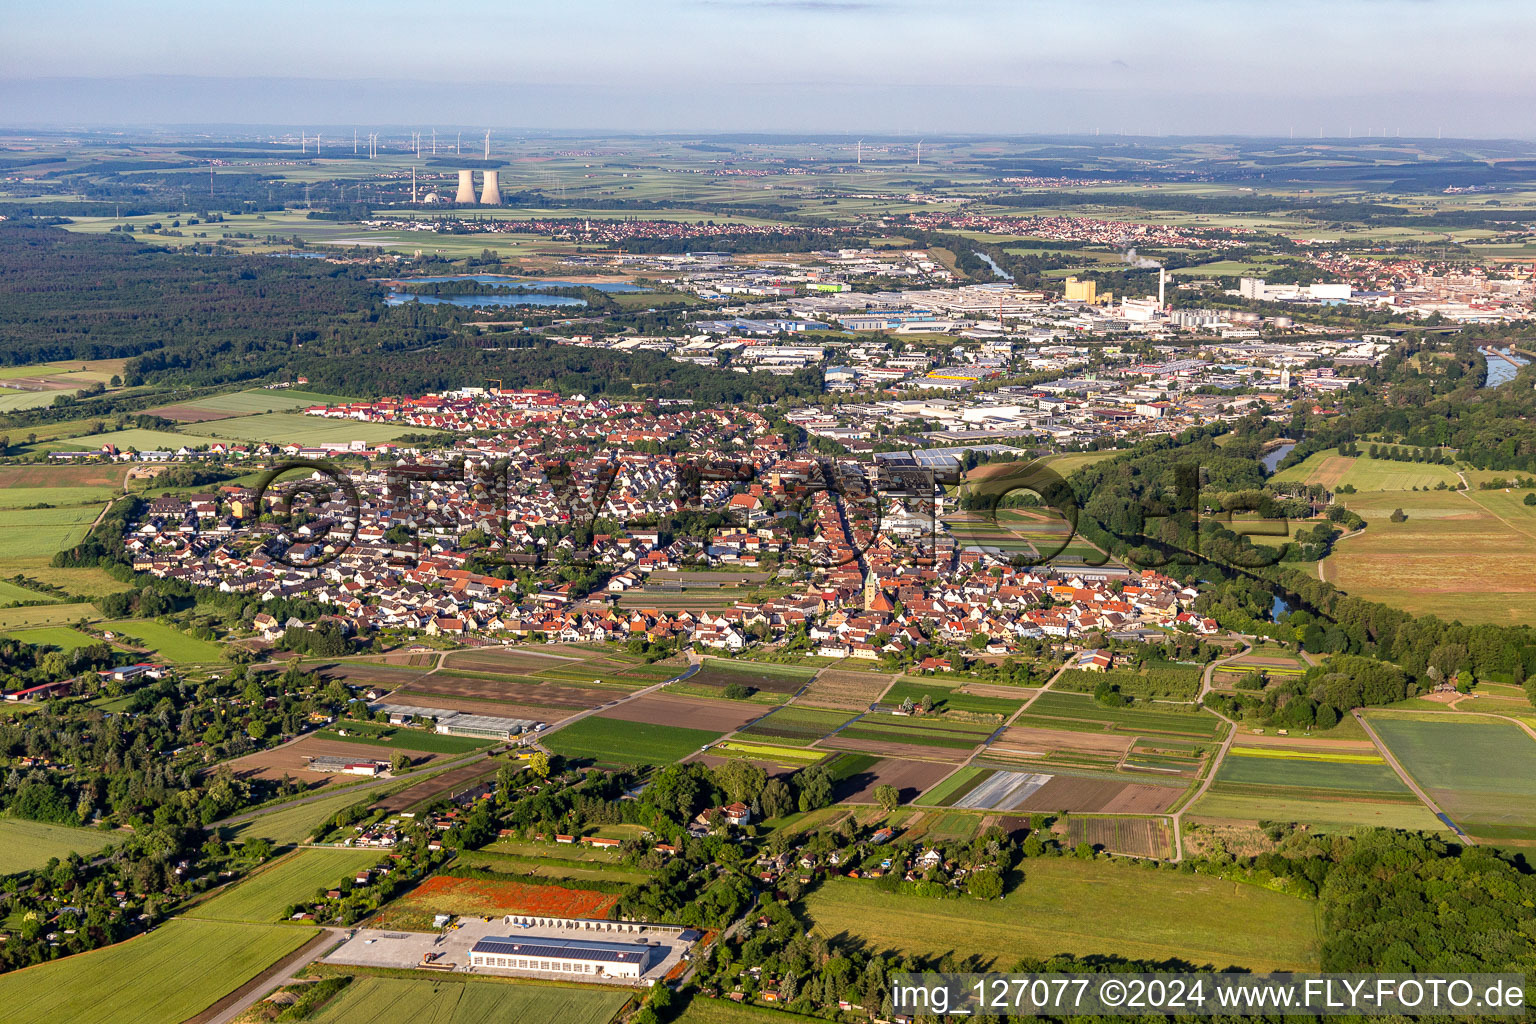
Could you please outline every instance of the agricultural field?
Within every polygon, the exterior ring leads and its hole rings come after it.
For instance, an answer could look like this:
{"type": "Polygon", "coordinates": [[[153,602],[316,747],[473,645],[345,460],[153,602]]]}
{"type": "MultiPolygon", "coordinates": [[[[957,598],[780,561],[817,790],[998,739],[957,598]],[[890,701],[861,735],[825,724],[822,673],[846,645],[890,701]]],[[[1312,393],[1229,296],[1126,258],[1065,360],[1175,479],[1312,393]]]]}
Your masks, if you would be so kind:
{"type": "Polygon", "coordinates": [[[0,604],[10,604],[18,602],[49,601],[55,600],[50,596],[4,580],[0,580],[0,604]]]}
{"type": "Polygon", "coordinates": [[[196,1015],[314,938],[313,930],[286,926],[172,919],[151,932],[108,947],[0,976],[0,1005],[6,1006],[6,1024],[178,1024],[196,1015]]]}
{"type": "Polygon", "coordinates": [[[684,728],[657,724],[637,723],[591,716],[543,737],[540,743],[553,752],[567,757],[591,759],[600,763],[661,765],[677,761],[720,737],[719,731],[684,728]]]}
{"type": "Polygon", "coordinates": [[[769,694],[792,694],[812,678],[814,670],[799,666],[708,658],[701,669],[678,686],[686,685],[690,690],[722,691],[728,686],[741,685],[769,694]]]}
{"type": "Polygon", "coordinates": [[[1195,964],[1263,970],[1316,969],[1318,954],[1317,904],[1254,886],[1242,886],[1203,876],[1150,870],[1125,863],[1038,857],[1025,862],[1025,881],[1001,900],[991,902],[930,900],[885,892],[866,882],[832,877],[805,898],[805,908],[818,936],[845,935],[866,941],[874,949],[935,957],[959,949],[1003,969],[1021,958],[1045,958],[1058,953],[1116,955],[1154,961],[1176,959],[1195,964]]]}
{"type": "Polygon", "coordinates": [[[711,747],[710,753],[728,758],[739,757],[773,766],[780,769],[792,769],[819,762],[827,756],[828,752],[768,742],[759,742],[748,739],[737,739],[718,742],[711,747]]]}
{"type": "Polygon", "coordinates": [[[253,389],[245,391],[213,396],[185,403],[185,408],[238,416],[289,411],[317,405],[332,405],[348,402],[347,397],[292,389],[253,389]]]}
{"type": "Polygon", "coordinates": [[[197,448],[208,444],[206,440],[177,433],[137,428],[74,437],[42,439],[24,449],[32,453],[56,451],[96,451],[110,444],[119,451],[175,451],[181,447],[197,448]]]}
{"type": "Polygon", "coordinates": [[[871,714],[860,718],[837,734],[836,740],[858,740],[925,747],[936,747],[960,750],[969,750],[984,742],[996,729],[996,725],[934,719],[871,714]]]}
{"type": "Polygon", "coordinates": [[[409,424],[376,423],[311,416],[289,412],[256,414],[196,423],[189,423],[180,428],[187,435],[179,439],[182,444],[205,445],[216,439],[254,441],[311,446],[327,442],[340,443],[355,441],[374,443],[393,441],[402,435],[429,432],[409,424]]]}
{"type": "Polygon", "coordinates": [[[743,729],[741,734],[743,738],[760,737],[782,744],[807,745],[823,737],[852,720],[852,716],[842,712],[816,709],[792,705],[774,711],[743,729]]]}
{"type": "Polygon", "coordinates": [[[1320,747],[1233,745],[1218,770],[1215,782],[1198,803],[1189,808],[1192,818],[1295,821],[1324,829],[1370,826],[1437,831],[1444,828],[1435,816],[1412,794],[1378,753],[1356,749],[1359,745],[1333,750],[1320,747]]]}
{"type": "Polygon", "coordinates": [[[65,506],[102,503],[121,495],[125,469],[109,464],[83,464],[79,465],[16,465],[0,466],[0,508],[26,508],[42,504],[65,506]]]}
{"type": "Polygon", "coordinates": [[[1053,689],[1071,692],[1091,693],[1100,685],[1107,682],[1129,696],[1153,699],[1179,700],[1192,701],[1199,692],[1202,670],[1194,666],[1161,664],[1141,669],[1113,669],[1103,672],[1069,669],[1061,674],[1053,689]]]}
{"type": "Polygon", "coordinates": [[[595,717],[600,719],[659,725],[725,733],[737,729],[761,715],[765,709],[747,702],[673,696],[669,690],[629,699],[613,708],[599,712],[595,717]]]}
{"type": "Polygon", "coordinates": [[[1085,842],[1096,848],[1117,854],[1160,859],[1171,857],[1173,853],[1172,833],[1167,820],[1160,818],[1140,818],[1122,817],[1106,818],[1075,815],[1067,819],[1065,839],[1072,848],[1085,842]]]}
{"type": "Polygon", "coordinates": [[[226,649],[220,644],[195,638],[172,627],[157,622],[138,620],[119,620],[101,624],[101,628],[127,638],[129,642],[143,645],[162,657],[172,662],[189,663],[220,662],[226,649]]]}
{"type": "Polygon", "coordinates": [[[311,1019],[316,1024],[397,1024],[402,1021],[430,1021],[434,1024],[606,1024],[632,996],[627,990],[464,980],[460,978],[410,978],[359,977],[311,1019]]]}
{"type": "Polygon", "coordinates": [[[64,859],[71,852],[87,857],[125,837],[128,833],[75,827],[8,817],[0,817],[0,876],[43,867],[52,858],[64,859]]]}
{"type": "Polygon", "coordinates": [[[406,930],[429,930],[433,915],[444,913],[475,916],[493,916],[516,913],[585,918],[604,918],[618,899],[617,895],[578,888],[520,883],[515,881],[466,879],[437,874],[383,908],[368,926],[406,930]]]}
{"type": "Polygon", "coordinates": [[[1192,711],[1188,712],[1149,710],[1140,705],[1116,708],[1103,707],[1090,697],[1052,691],[1041,695],[1015,722],[1016,726],[1114,733],[1130,735],[1153,735],[1208,740],[1216,738],[1225,727],[1221,721],[1213,715],[1192,711]]]}
{"type": "MultiPolygon", "coordinates": [[[[1416,487],[1422,490],[1432,488],[1442,482],[1448,487],[1457,487],[1458,479],[1453,467],[1427,463],[1419,463],[1372,458],[1368,456],[1344,457],[1335,448],[1314,453],[1301,462],[1274,475],[1273,481],[1315,484],[1334,490],[1341,485],[1351,485],[1359,491],[1411,491],[1416,487]]],[[[1346,503],[1353,496],[1345,495],[1346,503]]]]}
{"type": "Polygon", "coordinates": [[[891,677],[883,674],[822,669],[793,703],[803,706],[827,708],[861,713],[878,701],[891,682],[891,677]]]}
{"type": "Polygon", "coordinates": [[[6,608],[0,608],[0,630],[11,631],[19,629],[29,629],[48,626],[60,626],[73,624],[83,619],[98,619],[101,613],[91,603],[78,603],[64,604],[54,603],[41,605],[6,608]]]}
{"type": "Polygon", "coordinates": [[[1536,575],[1527,570],[1536,548],[1536,508],[1506,501],[1503,492],[1401,491],[1346,496],[1341,502],[1368,521],[1364,532],[1338,544],[1319,568],[1324,579],[1352,595],[1402,608],[1416,615],[1434,614],[1451,621],[1513,625],[1536,620],[1536,575]],[[1389,516],[1400,507],[1407,520],[1393,524],[1389,516]]]}
{"type": "Polygon", "coordinates": [[[1369,723],[1412,778],[1441,806],[1451,820],[1477,839],[1536,839],[1536,758],[1536,740],[1514,723],[1441,715],[1413,717],[1375,711],[1368,716],[1369,723]]]}
{"type": "Polygon", "coordinates": [[[42,509],[0,509],[0,564],[9,564],[16,560],[42,558],[45,563],[52,554],[79,542],[104,506],[103,505],[42,509]]]}
{"type": "Polygon", "coordinates": [[[830,765],[835,780],[834,797],[840,803],[875,803],[875,790],[882,785],[891,785],[897,789],[902,803],[910,803],[954,769],[952,765],[938,762],[856,754],[841,754],[830,765]]]}
{"type": "Polygon", "coordinates": [[[264,812],[251,819],[219,828],[220,837],[228,841],[241,841],[251,838],[265,838],[280,846],[300,842],[310,837],[321,823],[337,812],[366,800],[377,799],[385,790],[375,787],[367,787],[360,790],[343,792],[297,805],[264,812]]]}
{"type": "Polygon", "coordinates": [[[926,696],[931,701],[933,710],[940,713],[961,712],[977,715],[1007,716],[1018,710],[1023,700],[974,695],[964,691],[963,687],[936,682],[899,679],[886,693],[880,703],[896,707],[909,698],[917,704],[926,696]]]}
{"type": "Polygon", "coordinates": [[[57,647],[65,651],[70,651],[80,647],[88,646],[101,642],[90,635],[69,627],[55,626],[29,629],[9,630],[0,634],[32,645],[57,647]]]}
{"type": "Polygon", "coordinates": [[[314,898],[318,891],[333,888],[345,879],[351,879],[358,871],[371,867],[385,857],[377,850],[341,850],[306,848],[275,860],[227,889],[191,908],[184,916],[193,919],[261,923],[283,921],[283,912],[289,905],[314,898]]]}

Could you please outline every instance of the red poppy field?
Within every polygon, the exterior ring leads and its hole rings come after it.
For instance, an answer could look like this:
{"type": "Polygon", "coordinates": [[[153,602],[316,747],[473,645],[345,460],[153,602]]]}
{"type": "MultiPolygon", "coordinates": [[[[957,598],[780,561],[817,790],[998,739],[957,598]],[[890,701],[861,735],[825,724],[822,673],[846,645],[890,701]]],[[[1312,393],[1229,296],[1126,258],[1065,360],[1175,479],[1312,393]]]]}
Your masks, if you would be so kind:
{"type": "Polygon", "coordinates": [[[614,894],[555,886],[534,885],[517,882],[433,876],[381,911],[373,926],[406,929],[429,928],[434,914],[486,917],[512,913],[534,914],[573,918],[605,918],[619,898],[614,894]]]}

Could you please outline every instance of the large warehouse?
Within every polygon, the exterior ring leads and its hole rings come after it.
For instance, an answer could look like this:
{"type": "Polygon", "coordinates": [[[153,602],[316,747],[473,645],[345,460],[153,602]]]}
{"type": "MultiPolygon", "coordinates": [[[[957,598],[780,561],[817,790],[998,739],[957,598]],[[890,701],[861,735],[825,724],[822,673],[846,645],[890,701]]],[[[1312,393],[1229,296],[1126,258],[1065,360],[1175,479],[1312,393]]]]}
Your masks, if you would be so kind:
{"type": "Polygon", "coordinates": [[[649,964],[653,950],[647,943],[626,943],[536,936],[489,936],[476,943],[470,951],[470,964],[476,968],[582,974],[639,980],[649,964]]]}

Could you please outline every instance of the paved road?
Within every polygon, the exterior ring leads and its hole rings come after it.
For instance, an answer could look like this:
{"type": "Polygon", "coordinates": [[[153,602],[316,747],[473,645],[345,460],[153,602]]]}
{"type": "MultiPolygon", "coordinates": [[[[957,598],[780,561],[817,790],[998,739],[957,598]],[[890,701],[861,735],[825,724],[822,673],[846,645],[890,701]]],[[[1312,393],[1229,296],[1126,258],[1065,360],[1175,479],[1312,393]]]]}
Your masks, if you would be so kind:
{"type": "Polygon", "coordinates": [[[1036,692],[1030,695],[1012,715],[980,745],[973,749],[969,756],[951,771],[927,788],[935,789],[956,773],[972,764],[975,759],[986,751],[994,740],[1006,729],[1014,724],[1017,718],[1024,714],[1037,699],[1054,685],[1063,673],[1075,664],[1075,660],[1069,657],[1036,692]]]}
{"type": "Polygon", "coordinates": [[[1469,845],[1476,845],[1476,841],[1461,830],[1438,805],[1417,783],[1406,771],[1394,755],[1369,723],[1360,709],[1353,709],[1353,715],[1388,763],[1408,788],[1435,814],[1455,831],[1457,835],[1469,845]]]}
{"type": "Polygon", "coordinates": [[[1243,650],[1212,662],[1207,665],[1202,676],[1201,686],[1194,703],[1199,704],[1212,688],[1212,683],[1215,670],[1222,665],[1241,658],[1252,652],[1253,646],[1249,640],[1240,637],[1240,642],[1244,645],[1243,650]]]}

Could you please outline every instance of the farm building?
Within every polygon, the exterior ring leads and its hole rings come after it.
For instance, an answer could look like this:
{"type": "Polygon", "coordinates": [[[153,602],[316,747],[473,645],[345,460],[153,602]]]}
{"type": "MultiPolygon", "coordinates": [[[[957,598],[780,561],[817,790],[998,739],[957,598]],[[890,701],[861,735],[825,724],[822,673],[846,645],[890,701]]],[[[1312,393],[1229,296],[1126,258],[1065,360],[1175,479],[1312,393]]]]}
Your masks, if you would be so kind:
{"type": "Polygon", "coordinates": [[[531,935],[527,936],[487,937],[477,942],[470,951],[471,965],[476,968],[593,975],[639,980],[650,963],[653,951],[649,944],[642,941],[627,943],[531,935]]]}
{"type": "Polygon", "coordinates": [[[326,773],[361,775],[371,777],[376,776],[388,769],[389,765],[385,762],[369,759],[350,758],[333,755],[316,755],[309,758],[307,768],[312,771],[326,773]]]}

